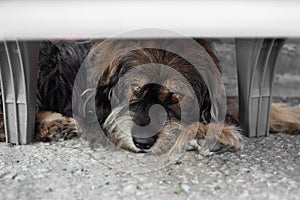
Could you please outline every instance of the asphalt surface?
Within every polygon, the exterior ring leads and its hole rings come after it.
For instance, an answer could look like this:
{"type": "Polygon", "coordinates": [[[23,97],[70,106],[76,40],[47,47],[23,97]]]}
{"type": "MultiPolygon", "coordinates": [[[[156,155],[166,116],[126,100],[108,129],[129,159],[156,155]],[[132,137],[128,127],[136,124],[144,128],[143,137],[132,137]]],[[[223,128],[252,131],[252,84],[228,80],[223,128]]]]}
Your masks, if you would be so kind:
{"type": "MultiPolygon", "coordinates": [[[[260,138],[244,138],[244,149],[239,152],[220,152],[204,158],[195,152],[186,152],[177,155],[169,160],[165,157],[149,156],[142,154],[137,154],[121,151],[114,151],[100,147],[94,150],[84,141],[79,139],[54,143],[38,143],[20,146],[12,146],[0,142],[0,199],[300,199],[300,134],[290,135],[281,133],[260,138]]],[[[300,45],[289,44],[285,46],[279,60],[278,74],[276,75],[274,96],[276,101],[285,102],[295,105],[299,104],[300,89],[298,91],[300,69],[299,65],[300,45]]],[[[236,69],[234,47],[232,43],[221,44],[216,42],[215,46],[221,62],[227,94],[231,96],[237,95],[236,69]]]]}

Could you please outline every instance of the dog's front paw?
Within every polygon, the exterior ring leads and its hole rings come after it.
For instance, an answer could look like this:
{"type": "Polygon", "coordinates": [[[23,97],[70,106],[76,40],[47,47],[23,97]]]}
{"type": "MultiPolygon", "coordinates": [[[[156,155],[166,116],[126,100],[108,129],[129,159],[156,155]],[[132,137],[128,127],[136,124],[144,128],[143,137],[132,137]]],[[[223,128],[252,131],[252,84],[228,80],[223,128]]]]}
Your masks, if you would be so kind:
{"type": "Polygon", "coordinates": [[[65,117],[58,113],[45,112],[41,112],[36,115],[36,140],[39,141],[46,141],[44,142],[55,141],[66,140],[71,139],[78,136],[79,135],[76,127],[75,120],[72,118],[65,117]]]}
{"type": "Polygon", "coordinates": [[[232,148],[236,151],[238,151],[242,149],[242,137],[240,133],[241,130],[234,126],[225,126],[222,131],[222,133],[220,136],[218,141],[227,146],[232,148]]]}
{"type": "Polygon", "coordinates": [[[241,130],[235,126],[231,126],[220,124],[215,123],[211,123],[207,126],[209,127],[206,134],[205,139],[215,140],[216,141],[226,146],[231,148],[236,151],[241,150],[242,148],[242,137],[240,133],[241,130]]]}

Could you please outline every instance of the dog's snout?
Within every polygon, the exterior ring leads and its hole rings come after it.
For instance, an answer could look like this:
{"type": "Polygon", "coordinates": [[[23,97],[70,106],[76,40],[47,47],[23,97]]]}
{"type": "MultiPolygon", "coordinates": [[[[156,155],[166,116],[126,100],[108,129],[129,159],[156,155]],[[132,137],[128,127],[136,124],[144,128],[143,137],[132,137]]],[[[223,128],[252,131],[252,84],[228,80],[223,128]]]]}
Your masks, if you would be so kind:
{"type": "Polygon", "coordinates": [[[156,141],[158,136],[157,131],[159,131],[152,128],[154,127],[144,127],[134,126],[132,130],[132,138],[134,145],[138,148],[142,150],[146,150],[151,148],[154,144],[156,141]]]}
{"type": "Polygon", "coordinates": [[[139,126],[146,126],[150,124],[151,122],[151,121],[150,117],[146,114],[142,112],[138,112],[134,114],[132,119],[135,124],[139,126]]]}
{"type": "Polygon", "coordinates": [[[156,140],[156,137],[143,138],[133,137],[133,142],[136,147],[142,150],[146,150],[151,148],[154,144],[156,140]]]}

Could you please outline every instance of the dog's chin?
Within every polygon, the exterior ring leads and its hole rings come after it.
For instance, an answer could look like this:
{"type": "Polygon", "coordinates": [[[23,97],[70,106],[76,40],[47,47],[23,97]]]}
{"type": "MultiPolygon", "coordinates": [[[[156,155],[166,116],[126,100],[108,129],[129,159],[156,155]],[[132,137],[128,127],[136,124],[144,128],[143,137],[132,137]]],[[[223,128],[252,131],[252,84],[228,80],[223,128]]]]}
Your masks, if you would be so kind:
{"type": "Polygon", "coordinates": [[[181,126],[179,122],[175,121],[166,121],[165,123],[157,135],[157,138],[154,144],[148,149],[141,149],[137,147],[134,143],[132,133],[132,129],[135,125],[128,111],[123,113],[122,114],[123,107],[120,106],[113,109],[112,111],[105,121],[103,127],[108,138],[113,144],[119,148],[133,152],[138,153],[150,153],[159,155],[161,154],[168,153],[169,151],[175,143],[181,131],[181,126]]]}

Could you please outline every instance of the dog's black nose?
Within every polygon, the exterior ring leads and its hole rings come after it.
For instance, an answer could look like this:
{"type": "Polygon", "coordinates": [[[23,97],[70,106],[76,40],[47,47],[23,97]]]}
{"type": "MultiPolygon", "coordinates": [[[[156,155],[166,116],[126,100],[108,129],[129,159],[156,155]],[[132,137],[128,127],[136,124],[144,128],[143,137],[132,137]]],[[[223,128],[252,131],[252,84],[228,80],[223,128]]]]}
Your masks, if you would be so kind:
{"type": "Polygon", "coordinates": [[[151,148],[156,141],[156,137],[143,138],[133,137],[133,142],[136,147],[142,150],[146,150],[151,148]]]}

